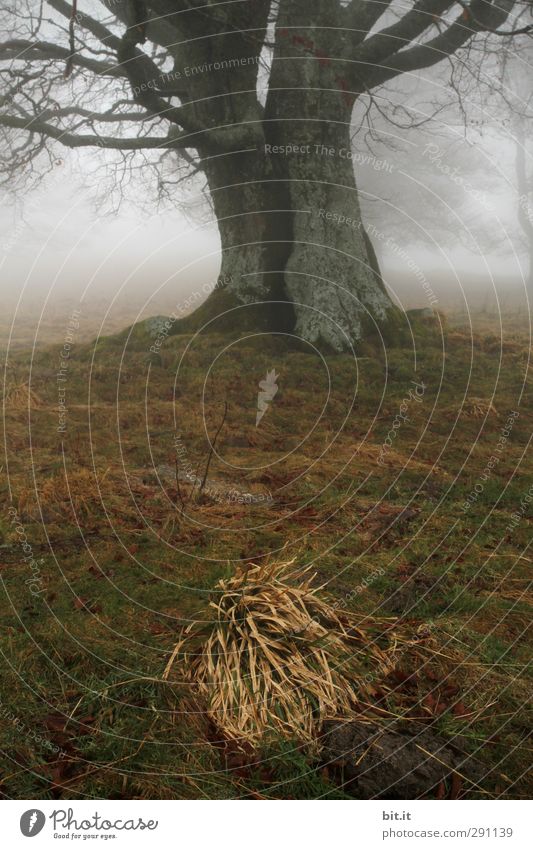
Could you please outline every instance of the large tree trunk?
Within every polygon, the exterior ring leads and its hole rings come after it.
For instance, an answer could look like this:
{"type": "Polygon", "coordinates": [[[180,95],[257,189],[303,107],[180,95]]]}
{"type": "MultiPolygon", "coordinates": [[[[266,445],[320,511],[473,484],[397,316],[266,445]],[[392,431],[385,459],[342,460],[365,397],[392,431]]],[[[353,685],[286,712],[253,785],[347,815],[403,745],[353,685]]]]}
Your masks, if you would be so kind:
{"type": "Polygon", "coordinates": [[[358,342],[375,322],[384,323],[393,308],[379,275],[374,272],[376,261],[373,251],[371,261],[361,215],[352,162],[348,123],[337,114],[335,118],[324,114],[326,110],[318,102],[322,96],[308,97],[309,118],[297,121],[285,120],[275,124],[277,143],[284,146],[299,144],[301,151],[285,156],[285,162],[292,215],[292,246],[286,263],[284,276],[287,295],[294,302],[296,317],[294,332],[310,342],[325,341],[337,350],[346,349],[354,342],[358,342]]]}
{"type": "Polygon", "coordinates": [[[376,258],[362,223],[351,150],[350,121],[355,97],[336,74],[334,57],[339,51],[338,29],[330,31],[323,26],[324,0],[314,0],[323,27],[315,29],[308,0],[282,0],[277,25],[276,45],[267,101],[260,123],[248,107],[251,143],[238,152],[212,156],[210,150],[200,152],[220,230],[222,257],[219,286],[197,318],[215,328],[229,322],[292,333],[310,343],[324,342],[336,350],[346,350],[369,334],[385,327],[397,315],[380,277],[376,258]],[[305,25],[293,27],[299,12],[305,25]],[[313,41],[319,31],[320,45],[313,41]]]}
{"type": "Polygon", "coordinates": [[[218,286],[212,299],[230,308],[229,323],[290,332],[295,323],[294,309],[285,289],[284,270],[292,247],[290,200],[286,182],[278,179],[275,164],[265,160],[261,149],[205,161],[204,167],[220,233],[222,257],[218,286]],[[227,294],[233,296],[234,303],[228,303],[227,294]]]}
{"type": "Polygon", "coordinates": [[[217,304],[233,316],[236,324],[291,332],[311,343],[326,342],[336,350],[348,349],[373,330],[385,326],[395,312],[380,276],[375,253],[363,227],[354,175],[348,126],[345,122],[312,119],[307,122],[300,121],[296,131],[291,121],[276,121],[267,126],[269,139],[263,149],[222,159],[205,165],[221,239],[222,259],[219,284],[207,312],[209,321],[215,317],[217,304]],[[302,152],[285,153],[297,144],[302,152]]]}
{"type": "Polygon", "coordinates": [[[338,351],[357,343],[374,323],[384,324],[394,311],[376,266],[375,254],[369,257],[368,240],[362,222],[353,166],[350,123],[355,97],[338,73],[338,66],[334,59],[339,53],[339,33],[332,18],[331,30],[323,26],[328,9],[323,0],[315,0],[313,6],[319,27],[314,27],[309,3],[302,0],[281,3],[278,25],[278,34],[266,112],[266,136],[284,152],[272,147],[270,157],[283,158],[292,213],[292,246],[285,268],[286,292],[295,305],[296,321],[294,332],[310,342],[325,341],[338,351]],[[307,21],[307,28],[294,29],[297,20],[307,21]]]}

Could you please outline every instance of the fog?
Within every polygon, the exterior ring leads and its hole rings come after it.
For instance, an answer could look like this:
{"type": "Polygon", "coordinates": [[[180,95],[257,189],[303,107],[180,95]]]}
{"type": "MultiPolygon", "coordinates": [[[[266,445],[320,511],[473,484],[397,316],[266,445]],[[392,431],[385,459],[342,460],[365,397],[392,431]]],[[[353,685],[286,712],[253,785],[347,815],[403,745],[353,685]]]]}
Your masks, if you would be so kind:
{"type": "MultiPolygon", "coordinates": [[[[384,279],[396,302],[404,308],[428,306],[421,280],[435,293],[435,308],[460,312],[479,309],[529,313],[531,249],[520,229],[519,189],[516,177],[517,127],[521,120],[520,109],[501,114],[501,102],[469,103],[469,118],[462,115],[455,96],[445,91],[438,70],[403,82],[385,94],[390,114],[374,113],[371,135],[359,122],[368,105],[362,97],[353,117],[353,155],[364,221],[377,253],[384,279]],[[397,110],[409,101],[410,126],[402,129],[395,121],[397,110]]],[[[2,322],[2,347],[11,333],[11,342],[28,342],[28,324],[32,325],[31,339],[37,344],[61,338],[63,320],[73,306],[84,306],[87,318],[80,330],[81,339],[115,331],[145,317],[178,311],[191,292],[214,287],[220,265],[220,245],[216,223],[197,176],[179,186],[158,206],[157,178],[151,166],[121,170],[113,153],[87,149],[71,152],[56,144],[57,161],[34,182],[30,177],[6,197],[0,213],[0,282],[5,310],[2,322]]],[[[509,87],[523,100],[531,95],[521,92],[526,77],[518,66],[509,75],[509,87]]],[[[527,170],[532,174],[531,155],[523,144],[527,170]]],[[[524,211],[531,216],[529,201],[524,211]]]]}
{"type": "MultiPolygon", "coordinates": [[[[105,331],[105,319],[116,329],[117,321],[125,325],[141,317],[173,311],[193,291],[208,284],[214,287],[220,263],[220,246],[216,224],[205,202],[194,207],[194,214],[183,208],[183,197],[178,197],[175,205],[141,207],[138,196],[126,194],[118,209],[112,212],[98,209],[98,186],[87,186],[80,177],[80,165],[92,157],[87,154],[62,161],[43,183],[3,210],[1,220],[3,237],[1,275],[4,303],[22,319],[27,315],[59,314],[73,302],[90,304],[90,311],[99,310],[105,331]]],[[[501,239],[481,255],[464,246],[459,230],[471,235],[467,215],[457,227],[457,236],[442,231],[437,221],[420,217],[421,233],[415,234],[416,226],[406,227],[406,211],[418,202],[397,153],[387,155],[398,164],[396,177],[356,165],[370,235],[384,216],[383,204],[377,209],[369,198],[388,198],[384,228],[393,235],[382,244],[373,237],[387,283],[404,307],[427,305],[411,268],[416,264],[430,282],[443,308],[461,309],[470,302],[475,303],[497,294],[503,305],[518,304],[524,296],[524,279],[527,273],[527,258],[505,233],[516,227],[512,196],[504,180],[485,179],[482,170],[475,176],[475,185],[491,199],[502,234],[501,239]],[[388,243],[407,245],[410,266],[390,248],[388,243]],[[395,194],[402,195],[401,207],[394,203],[395,194]],[[424,230],[437,245],[429,244],[424,230]]],[[[456,200],[447,179],[442,186],[432,184],[443,209],[456,200]]],[[[502,143],[499,156],[502,176],[511,171],[511,147],[502,143]]],[[[474,205],[473,213],[480,228],[480,210],[474,205]]],[[[490,230],[490,215],[484,227],[490,230]]]]}

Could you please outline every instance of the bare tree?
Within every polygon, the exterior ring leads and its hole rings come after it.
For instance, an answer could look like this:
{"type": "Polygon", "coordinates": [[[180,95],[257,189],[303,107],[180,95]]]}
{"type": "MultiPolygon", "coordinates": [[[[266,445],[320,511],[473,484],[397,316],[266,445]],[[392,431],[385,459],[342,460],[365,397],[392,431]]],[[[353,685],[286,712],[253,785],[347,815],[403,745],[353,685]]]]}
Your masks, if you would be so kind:
{"type": "Polygon", "coordinates": [[[516,137],[515,149],[516,155],[516,169],[518,196],[518,219],[526,245],[529,260],[527,279],[527,284],[530,294],[533,295],[533,178],[531,166],[527,164],[526,153],[526,136],[523,129],[523,125],[520,125],[516,137]]]}
{"type": "Polygon", "coordinates": [[[486,44],[503,43],[500,34],[531,29],[519,16],[531,5],[523,0],[415,0],[341,0],[97,0],[69,3],[65,0],[27,1],[4,9],[10,28],[0,48],[0,59],[5,86],[0,117],[9,145],[9,162],[4,158],[5,180],[12,180],[13,169],[27,171],[47,157],[53,164],[56,142],[70,148],[91,147],[117,151],[127,164],[137,161],[141,181],[144,167],[186,167],[204,175],[220,231],[222,250],[221,285],[198,311],[196,322],[208,321],[222,311],[235,324],[293,332],[311,342],[323,340],[339,351],[348,347],[377,322],[383,328],[396,321],[395,310],[379,277],[363,227],[339,227],[334,212],[360,222],[360,207],[352,160],[351,117],[355,102],[370,98],[400,74],[415,74],[455,55],[460,62],[482,63],[486,44]]]}
{"type": "Polygon", "coordinates": [[[533,294],[533,156],[529,142],[533,120],[533,95],[531,91],[530,75],[533,53],[531,42],[518,39],[517,49],[504,59],[504,78],[506,86],[506,102],[508,109],[511,132],[514,141],[517,208],[517,217],[522,237],[522,247],[528,256],[528,271],[526,275],[526,284],[531,298],[533,294]]]}

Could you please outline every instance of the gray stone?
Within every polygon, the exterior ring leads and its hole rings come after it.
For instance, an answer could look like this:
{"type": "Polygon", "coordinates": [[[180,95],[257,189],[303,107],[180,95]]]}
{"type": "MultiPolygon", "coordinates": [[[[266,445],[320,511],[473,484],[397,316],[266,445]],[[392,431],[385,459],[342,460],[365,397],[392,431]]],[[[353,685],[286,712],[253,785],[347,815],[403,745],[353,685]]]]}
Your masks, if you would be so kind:
{"type": "Polygon", "coordinates": [[[376,723],[351,721],[341,722],[331,721],[324,724],[323,748],[321,758],[323,764],[341,770],[343,783],[348,782],[348,791],[357,798],[414,799],[430,795],[440,782],[449,777],[456,770],[472,781],[479,779],[479,766],[458,751],[450,742],[429,728],[414,722],[403,728],[396,723],[384,727],[376,723]]]}

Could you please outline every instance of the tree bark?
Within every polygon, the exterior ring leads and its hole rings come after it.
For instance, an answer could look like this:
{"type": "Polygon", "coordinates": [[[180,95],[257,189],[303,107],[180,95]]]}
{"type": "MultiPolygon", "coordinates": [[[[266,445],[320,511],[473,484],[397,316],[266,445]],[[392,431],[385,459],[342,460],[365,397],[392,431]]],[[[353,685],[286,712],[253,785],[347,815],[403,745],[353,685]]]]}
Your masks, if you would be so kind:
{"type": "Polygon", "coordinates": [[[346,350],[363,339],[371,329],[383,328],[396,313],[381,278],[375,253],[362,221],[352,162],[348,124],[312,119],[293,133],[289,122],[273,122],[275,140],[250,153],[230,155],[203,163],[221,238],[222,259],[218,284],[206,309],[197,317],[210,322],[217,314],[217,308],[229,311],[223,323],[292,333],[310,343],[325,342],[335,350],[346,350]],[[300,151],[287,153],[296,145],[300,151]]]}
{"type": "MultiPolygon", "coordinates": [[[[261,116],[239,94],[239,114],[232,118],[248,125],[250,144],[239,146],[239,151],[213,155],[209,149],[199,149],[220,231],[222,258],[219,285],[197,319],[221,327],[218,311],[242,324],[289,332],[312,344],[325,343],[336,351],[348,350],[371,332],[380,333],[397,314],[383,284],[373,249],[363,226],[353,166],[350,121],[356,95],[338,71],[339,42],[339,32],[332,9],[332,27],[323,26],[332,4],[323,0],[282,0],[277,21],[275,48],[265,109],[261,116]]],[[[206,106],[213,120],[213,84],[206,106]]],[[[218,125],[232,120],[230,114],[219,114],[218,125]]],[[[245,82],[250,90],[250,79],[239,79],[242,93],[245,82]]]]}
{"type": "Polygon", "coordinates": [[[204,165],[220,235],[222,257],[218,285],[212,299],[228,305],[233,314],[230,320],[240,325],[290,332],[295,323],[294,309],[285,289],[284,272],[292,244],[290,200],[285,181],[278,179],[276,165],[266,160],[261,149],[205,161],[204,165]],[[219,296],[221,292],[232,297],[232,302],[219,296]]]}
{"type": "Polygon", "coordinates": [[[352,161],[348,121],[312,118],[305,121],[276,120],[267,123],[264,146],[249,153],[224,156],[203,162],[221,237],[222,260],[219,283],[205,316],[212,317],[217,304],[241,317],[236,323],[292,333],[310,343],[325,342],[337,351],[346,350],[366,336],[371,328],[384,328],[396,313],[380,275],[376,256],[362,221],[352,161]]]}
{"type": "Polygon", "coordinates": [[[359,342],[374,322],[384,323],[393,308],[379,274],[375,273],[377,260],[372,250],[372,262],[369,253],[370,243],[363,226],[354,174],[349,133],[349,115],[324,116],[325,108],[311,102],[309,120],[294,122],[286,119],[276,123],[276,135],[280,145],[299,144],[301,152],[284,155],[292,221],[292,244],[284,271],[285,289],[294,306],[296,318],[294,332],[309,342],[325,341],[337,350],[349,348],[351,344],[359,342]]]}

